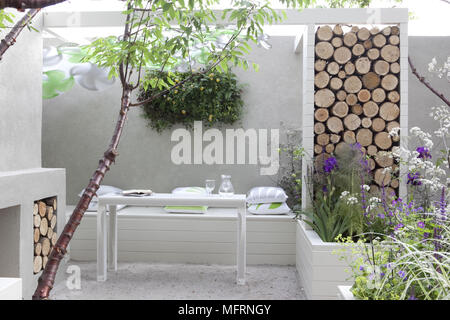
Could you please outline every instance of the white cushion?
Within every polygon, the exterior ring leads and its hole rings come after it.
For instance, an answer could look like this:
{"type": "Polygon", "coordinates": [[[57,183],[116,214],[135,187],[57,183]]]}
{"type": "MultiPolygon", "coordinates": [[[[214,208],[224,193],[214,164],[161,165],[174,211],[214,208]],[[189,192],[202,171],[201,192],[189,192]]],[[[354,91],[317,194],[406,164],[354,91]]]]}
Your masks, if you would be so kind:
{"type": "MultiPolygon", "coordinates": [[[[164,209],[166,212],[175,213],[206,213],[208,206],[165,206],[164,209]]],[[[177,194],[185,196],[188,195],[206,195],[206,189],[202,187],[179,187],[172,190],[172,194],[177,194]]]]}
{"type": "Polygon", "coordinates": [[[164,209],[166,212],[173,213],[194,213],[203,214],[207,212],[208,206],[165,206],[164,209]]]}
{"type": "Polygon", "coordinates": [[[247,203],[252,204],[270,203],[277,202],[285,202],[288,197],[282,188],[276,187],[253,187],[249,192],[247,196],[247,203]]]}
{"type": "Polygon", "coordinates": [[[286,214],[290,212],[290,209],[285,202],[276,202],[272,203],[267,203],[253,204],[249,206],[248,211],[253,214],[258,215],[282,214],[286,214]]]}

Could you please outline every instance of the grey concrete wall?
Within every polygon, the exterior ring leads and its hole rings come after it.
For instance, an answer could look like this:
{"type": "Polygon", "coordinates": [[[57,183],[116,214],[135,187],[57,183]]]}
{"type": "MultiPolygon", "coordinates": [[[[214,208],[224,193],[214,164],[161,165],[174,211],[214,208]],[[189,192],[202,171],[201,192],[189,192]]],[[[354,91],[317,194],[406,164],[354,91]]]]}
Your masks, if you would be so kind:
{"type": "MultiPolygon", "coordinates": [[[[447,97],[450,97],[450,83],[446,80],[437,78],[437,75],[433,75],[428,72],[428,65],[435,56],[441,66],[450,54],[450,37],[409,37],[409,51],[411,59],[420,75],[424,76],[432,86],[447,97]]],[[[435,95],[418,80],[410,70],[409,77],[409,128],[416,126],[426,129],[431,133],[438,129],[438,123],[429,116],[432,107],[444,105],[443,101],[435,95]]],[[[434,151],[437,152],[442,149],[444,143],[439,139],[432,139],[435,143],[434,151]]]]}
{"type": "MultiPolygon", "coordinates": [[[[41,33],[24,29],[18,38],[16,44],[6,52],[0,64],[0,148],[1,152],[0,161],[0,171],[6,171],[40,167],[41,163],[42,87],[42,38],[41,33]]],[[[42,18],[37,17],[34,21],[34,27],[40,29],[42,18]]],[[[1,40],[9,29],[0,31],[1,40]]]]}
{"type": "MultiPolygon", "coordinates": [[[[43,116],[43,166],[48,167],[60,166],[67,168],[67,199],[69,204],[74,204],[78,199],[77,194],[84,188],[109,142],[118,113],[121,91],[120,86],[117,82],[114,87],[102,92],[91,92],[77,86],[71,91],[53,99],[44,101],[43,116]]],[[[170,192],[175,186],[203,185],[205,179],[216,179],[216,193],[220,183],[220,174],[225,173],[231,174],[233,184],[237,192],[247,192],[251,186],[273,184],[267,176],[260,176],[259,165],[176,165],[171,162],[171,149],[176,143],[170,140],[172,130],[167,130],[160,134],[146,126],[139,109],[131,109],[119,150],[117,161],[105,178],[104,183],[124,188],[149,188],[157,192],[170,192]]],[[[248,85],[244,93],[245,109],[242,121],[232,127],[237,128],[279,128],[282,120],[285,127],[298,127],[301,122],[301,57],[293,53],[293,37],[278,37],[270,39],[274,47],[269,51],[255,47],[248,60],[260,64],[260,70],[237,71],[241,83],[248,85]]]]}
{"type": "MultiPolygon", "coordinates": [[[[0,243],[0,251],[2,255],[0,266],[0,277],[13,276],[22,278],[22,291],[24,299],[30,299],[36,287],[39,274],[33,276],[33,254],[34,250],[33,233],[33,201],[56,195],[58,200],[57,229],[62,230],[64,223],[66,188],[65,169],[41,169],[42,95],[42,33],[24,29],[17,39],[17,43],[6,52],[0,64],[0,243]]],[[[39,14],[33,21],[33,26],[39,30],[42,28],[42,18],[39,14]]],[[[62,271],[58,273],[57,282],[66,274],[62,271]]],[[[0,34],[1,40],[9,30],[3,30],[0,34]]],[[[64,271],[65,261],[60,268],[64,271]]]]}
{"type": "MultiPolygon", "coordinates": [[[[43,164],[47,167],[67,167],[67,198],[69,204],[74,204],[78,199],[77,194],[87,183],[109,141],[117,115],[121,90],[119,84],[102,92],[92,92],[76,87],[72,91],[51,100],[44,101],[43,116],[43,164]]],[[[147,127],[138,110],[131,110],[122,141],[119,147],[119,156],[116,163],[103,182],[123,188],[150,188],[158,192],[167,192],[176,186],[187,185],[203,185],[205,178],[216,178],[217,192],[221,173],[231,173],[233,183],[237,192],[246,192],[251,186],[274,184],[268,176],[260,176],[258,165],[174,165],[170,158],[171,149],[175,144],[170,141],[171,130],[159,134],[147,127]]],[[[249,84],[244,94],[245,106],[245,113],[241,122],[233,127],[252,128],[280,128],[280,122],[284,122],[284,127],[301,128],[302,57],[293,53],[293,37],[272,37],[273,48],[269,51],[255,47],[248,59],[260,64],[260,72],[237,70],[240,82],[249,84]]],[[[428,115],[431,107],[440,104],[439,100],[434,96],[410,73],[409,80],[409,125],[432,129],[434,123],[428,115]]],[[[441,61],[450,54],[450,42],[448,37],[409,37],[410,55],[421,73],[428,76],[427,65],[435,55],[441,61]]],[[[439,90],[450,95],[448,83],[435,77],[430,80],[439,90]]]]}

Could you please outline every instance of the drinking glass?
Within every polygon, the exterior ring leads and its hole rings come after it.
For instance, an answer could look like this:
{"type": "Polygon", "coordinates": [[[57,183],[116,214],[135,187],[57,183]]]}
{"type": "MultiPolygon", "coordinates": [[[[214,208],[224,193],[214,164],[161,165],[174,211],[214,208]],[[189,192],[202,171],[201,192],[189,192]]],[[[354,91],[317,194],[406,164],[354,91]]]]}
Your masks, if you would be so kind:
{"type": "Polygon", "coordinates": [[[213,190],[215,189],[215,180],[208,179],[206,180],[205,181],[205,186],[207,194],[207,195],[211,195],[213,190]]]}

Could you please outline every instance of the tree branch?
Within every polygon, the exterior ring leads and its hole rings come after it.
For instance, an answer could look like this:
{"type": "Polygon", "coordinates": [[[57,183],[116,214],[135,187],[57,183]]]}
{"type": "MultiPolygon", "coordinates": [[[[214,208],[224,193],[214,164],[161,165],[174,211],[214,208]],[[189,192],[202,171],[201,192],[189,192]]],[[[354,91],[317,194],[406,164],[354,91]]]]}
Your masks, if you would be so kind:
{"type": "MultiPolygon", "coordinates": [[[[154,95],[145,100],[141,101],[137,103],[132,103],[131,102],[130,107],[137,107],[147,103],[149,103],[153,101],[163,95],[168,93],[172,90],[189,81],[194,77],[194,76],[193,72],[190,76],[170,87],[169,88],[154,95]]],[[[198,73],[200,74],[204,74],[209,72],[214,68],[223,60],[228,56],[226,55],[225,55],[212,65],[208,68],[201,72],[198,73]]]]}
{"type": "Polygon", "coordinates": [[[126,86],[123,90],[121,101],[121,107],[115,129],[109,146],[100,160],[97,168],[93,174],[78,203],[69,220],[60,234],[58,239],[49,256],[48,261],[41,276],[39,277],[38,284],[33,296],[33,300],[43,300],[48,299],[51,290],[53,286],[60,263],[67,251],[67,247],[82,219],[92,199],[96,194],[105,175],[115,161],[118,154],[117,150],[129,109],[130,95],[131,92],[126,86]]]}
{"type": "Polygon", "coordinates": [[[19,20],[5,37],[5,38],[1,40],[0,45],[0,61],[2,58],[4,53],[16,42],[16,38],[17,38],[24,28],[34,17],[40,10],[41,9],[31,9],[19,20]]]}
{"type": "MultiPolygon", "coordinates": [[[[37,287],[33,295],[33,300],[43,300],[48,299],[51,290],[54,284],[60,263],[67,251],[67,248],[89,205],[92,199],[96,194],[105,175],[115,161],[118,154],[117,151],[120,139],[122,135],[130,105],[131,86],[125,82],[126,76],[123,72],[123,62],[121,62],[120,67],[122,86],[121,106],[117,122],[109,145],[98,165],[82,195],[68,222],[67,222],[49,256],[48,262],[39,278],[37,287]]],[[[124,30],[124,41],[128,41],[130,22],[128,18],[124,30]]],[[[129,61],[126,61],[128,70],[129,61]]]]}
{"type": "MultiPolygon", "coordinates": [[[[170,91],[191,80],[195,76],[192,73],[190,76],[179,82],[169,88],[154,95],[144,100],[137,103],[131,103],[129,107],[137,107],[142,105],[153,101],[163,95],[170,92],[170,91]]],[[[222,55],[225,50],[243,31],[244,25],[242,25],[238,31],[230,38],[222,50],[217,61],[208,68],[198,74],[204,74],[209,72],[225,59],[229,55],[222,55]]],[[[247,14],[247,20],[250,15],[252,11],[247,14]]]]}
{"type": "Polygon", "coordinates": [[[19,10],[30,9],[36,9],[54,5],[63,2],[67,1],[65,0],[0,0],[0,9],[8,8],[15,8],[19,10]]]}
{"type": "Polygon", "coordinates": [[[432,92],[437,96],[449,107],[450,107],[450,101],[441,93],[440,93],[429,84],[424,77],[420,75],[415,67],[412,62],[411,57],[408,57],[408,62],[413,74],[417,77],[418,80],[422,83],[432,92]]]}

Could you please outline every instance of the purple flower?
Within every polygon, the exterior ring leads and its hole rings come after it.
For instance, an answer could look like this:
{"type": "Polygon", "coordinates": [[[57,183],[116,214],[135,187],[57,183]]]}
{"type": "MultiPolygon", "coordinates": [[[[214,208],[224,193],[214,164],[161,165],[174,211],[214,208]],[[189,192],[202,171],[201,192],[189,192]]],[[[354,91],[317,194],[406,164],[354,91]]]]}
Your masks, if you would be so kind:
{"type": "MultiPolygon", "coordinates": [[[[365,217],[366,215],[367,217],[367,205],[366,196],[366,192],[364,188],[364,180],[363,178],[361,179],[363,183],[361,185],[361,201],[362,209],[365,217]]],[[[361,176],[362,178],[362,175],[361,176]]]]}
{"type": "Polygon", "coordinates": [[[425,223],[423,221],[419,221],[417,225],[418,225],[418,227],[423,229],[424,227],[425,229],[425,223]]]}
{"type": "Polygon", "coordinates": [[[417,172],[416,171],[413,175],[411,172],[407,174],[408,180],[407,184],[412,184],[410,185],[417,186],[422,185],[422,182],[419,180],[418,179],[420,178],[420,174],[417,172]]]}
{"type": "Polygon", "coordinates": [[[418,158],[426,159],[429,158],[431,159],[432,157],[430,153],[429,154],[429,149],[425,147],[419,147],[415,150],[419,153],[418,158]]]}
{"type": "Polygon", "coordinates": [[[362,266],[360,266],[359,269],[360,271],[364,271],[364,267],[362,266]]]}
{"type": "Polygon", "coordinates": [[[361,157],[359,161],[359,162],[364,170],[368,172],[372,171],[370,169],[370,168],[368,160],[363,157],[361,157]]]}
{"type": "Polygon", "coordinates": [[[329,192],[328,191],[328,190],[327,186],[323,186],[322,188],[322,192],[325,193],[329,192]]]}
{"type": "Polygon", "coordinates": [[[324,167],[323,168],[326,173],[330,173],[331,172],[335,169],[337,168],[337,162],[336,158],[332,157],[331,157],[327,159],[326,159],[324,163],[324,167]]]}
{"type": "Polygon", "coordinates": [[[442,220],[445,220],[446,218],[446,212],[447,202],[445,198],[445,187],[442,187],[441,196],[439,203],[440,211],[440,212],[442,216],[442,220]]]}
{"type": "Polygon", "coordinates": [[[379,213],[378,216],[379,218],[384,219],[385,217],[386,216],[382,213],[379,213]]]}
{"type": "Polygon", "coordinates": [[[403,279],[407,278],[406,277],[406,272],[402,270],[401,269],[398,273],[399,276],[403,279]]]}
{"type": "Polygon", "coordinates": [[[412,294],[408,299],[409,300],[419,300],[419,299],[415,297],[416,296],[412,294]]]}
{"type": "Polygon", "coordinates": [[[404,227],[405,226],[401,223],[400,223],[398,224],[394,227],[395,232],[396,231],[399,230],[399,229],[404,227]]]}
{"type": "Polygon", "coordinates": [[[423,238],[425,239],[429,238],[430,234],[426,232],[423,234],[423,238]]]}
{"type": "Polygon", "coordinates": [[[351,145],[352,150],[354,150],[361,151],[362,147],[360,143],[359,142],[355,142],[357,143],[351,145]]]}

